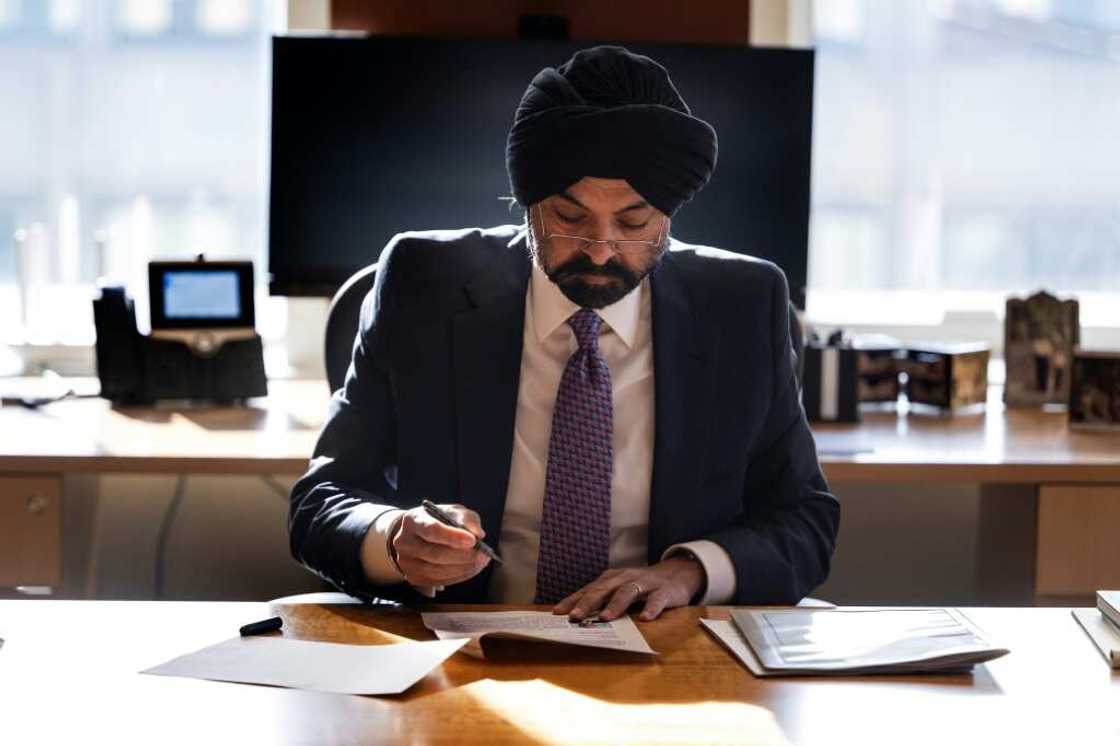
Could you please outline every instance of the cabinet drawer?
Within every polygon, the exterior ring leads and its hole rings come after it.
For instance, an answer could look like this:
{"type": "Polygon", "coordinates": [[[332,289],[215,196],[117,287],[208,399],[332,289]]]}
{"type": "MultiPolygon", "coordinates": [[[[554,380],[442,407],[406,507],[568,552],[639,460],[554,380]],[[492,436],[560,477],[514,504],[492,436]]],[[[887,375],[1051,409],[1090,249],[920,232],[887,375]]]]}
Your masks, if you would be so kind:
{"type": "Polygon", "coordinates": [[[1063,485],[1042,485],[1039,489],[1036,594],[1054,596],[1091,594],[1101,588],[1120,588],[1120,485],[1083,486],[1063,485]]]}
{"type": "Polygon", "coordinates": [[[58,588],[61,584],[61,479],[57,477],[0,475],[0,588],[9,588],[22,585],[40,585],[58,588]]]}

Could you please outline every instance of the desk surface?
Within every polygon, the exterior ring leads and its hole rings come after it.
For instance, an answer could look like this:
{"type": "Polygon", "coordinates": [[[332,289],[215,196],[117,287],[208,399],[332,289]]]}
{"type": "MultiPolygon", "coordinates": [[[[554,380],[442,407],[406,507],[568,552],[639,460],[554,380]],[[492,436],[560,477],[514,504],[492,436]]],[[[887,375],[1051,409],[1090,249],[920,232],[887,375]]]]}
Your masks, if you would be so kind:
{"type": "Polygon", "coordinates": [[[1070,430],[1066,412],[1034,409],[1007,409],[1001,400],[1002,387],[990,387],[986,407],[978,411],[948,415],[915,412],[867,411],[858,425],[815,424],[813,428],[820,458],[830,482],[975,482],[1000,483],[1083,482],[1120,482],[1120,431],[1070,430]]]}
{"type": "MultiPolygon", "coordinates": [[[[699,627],[698,617],[727,617],[727,607],[676,609],[642,628],[657,658],[525,643],[501,642],[485,663],[457,654],[402,696],[374,698],[140,675],[138,670],[232,636],[239,625],[272,613],[264,603],[0,601],[0,699],[7,714],[0,725],[0,741],[19,744],[101,742],[111,734],[113,743],[424,743],[594,743],[596,734],[607,743],[781,743],[785,739],[796,744],[1115,743],[1120,737],[1120,682],[1065,609],[965,609],[970,618],[1013,652],[966,675],[755,680],[699,627]]],[[[380,645],[400,638],[431,639],[414,611],[346,605],[299,604],[280,607],[287,636],[380,645]]]]}
{"type": "MultiPolygon", "coordinates": [[[[175,406],[169,403],[155,406],[116,406],[100,398],[67,400],[48,405],[34,411],[18,406],[0,407],[0,472],[98,472],[224,474],[298,474],[304,472],[326,415],[329,392],[324,380],[269,381],[269,397],[249,400],[248,406],[175,406]]],[[[97,391],[97,379],[74,379],[76,391],[97,391]]],[[[16,391],[30,383],[29,379],[10,379],[5,391],[16,391]]]]}
{"type": "MultiPolygon", "coordinates": [[[[326,415],[327,387],[322,380],[270,381],[270,396],[240,408],[115,407],[100,399],[70,400],[49,405],[36,412],[13,406],[0,409],[0,472],[303,473],[326,415]]],[[[914,413],[866,412],[860,425],[815,425],[814,430],[826,476],[833,482],[920,481],[965,482],[1120,482],[1120,432],[1069,431],[1065,413],[1004,409],[998,388],[993,388],[986,412],[948,416],[914,413]]],[[[6,392],[30,385],[28,378],[0,381],[6,392]]],[[[78,386],[96,390],[96,382],[79,378],[78,386]]]]}

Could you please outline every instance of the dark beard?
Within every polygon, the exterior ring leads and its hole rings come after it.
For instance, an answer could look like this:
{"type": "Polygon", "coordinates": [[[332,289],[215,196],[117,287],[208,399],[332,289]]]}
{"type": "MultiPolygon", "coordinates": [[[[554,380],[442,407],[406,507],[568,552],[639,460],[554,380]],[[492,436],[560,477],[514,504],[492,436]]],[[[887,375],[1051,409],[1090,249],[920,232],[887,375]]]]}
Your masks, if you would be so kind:
{"type": "Polygon", "coordinates": [[[585,308],[600,309],[616,302],[632,291],[657,264],[662,254],[659,250],[654,261],[640,273],[632,272],[614,256],[604,265],[596,265],[587,255],[582,253],[576,258],[550,270],[546,270],[546,274],[560,289],[563,294],[574,303],[585,308]],[[584,281],[580,275],[594,275],[610,280],[600,284],[590,284],[584,281]]]}
{"type": "Polygon", "coordinates": [[[557,285],[565,296],[574,303],[584,308],[599,309],[618,301],[639,284],[642,278],[625,267],[614,258],[601,266],[594,263],[582,252],[578,257],[547,272],[547,276],[557,285]],[[580,275],[593,275],[608,279],[608,283],[590,284],[584,281],[580,275]]]}

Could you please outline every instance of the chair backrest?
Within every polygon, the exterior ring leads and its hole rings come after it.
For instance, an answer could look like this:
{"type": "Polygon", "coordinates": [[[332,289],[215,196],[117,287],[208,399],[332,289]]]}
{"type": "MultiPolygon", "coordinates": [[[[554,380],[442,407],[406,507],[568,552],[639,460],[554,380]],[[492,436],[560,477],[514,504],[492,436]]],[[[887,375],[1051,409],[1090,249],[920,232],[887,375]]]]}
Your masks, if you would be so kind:
{"type": "Polygon", "coordinates": [[[354,343],[358,328],[362,302],[373,286],[376,278],[377,264],[375,263],[360,270],[350,277],[335,294],[329,307],[326,324],[324,352],[327,381],[331,392],[337,391],[343,384],[351,359],[354,343]]]}
{"type": "Polygon", "coordinates": [[[790,301],[789,310],[789,317],[791,340],[794,356],[794,369],[797,381],[799,393],[801,392],[804,366],[804,331],[798,316],[796,307],[790,301]]]}

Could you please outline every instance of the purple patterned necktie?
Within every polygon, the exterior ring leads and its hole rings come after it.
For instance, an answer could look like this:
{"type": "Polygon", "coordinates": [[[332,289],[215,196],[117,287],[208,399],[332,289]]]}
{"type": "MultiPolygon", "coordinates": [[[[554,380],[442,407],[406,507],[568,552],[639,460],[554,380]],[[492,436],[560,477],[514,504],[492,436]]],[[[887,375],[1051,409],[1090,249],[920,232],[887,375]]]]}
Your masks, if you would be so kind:
{"type": "Polygon", "coordinates": [[[569,358],[559,385],[553,415],[549,448],[536,580],[536,604],[552,604],[596,579],[609,567],[611,485],[613,466],[613,410],[610,370],[599,350],[598,343],[602,320],[594,311],[583,308],[566,320],[576,335],[578,348],[569,358]]]}

